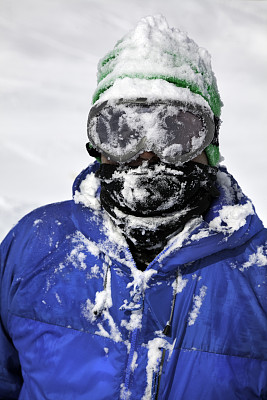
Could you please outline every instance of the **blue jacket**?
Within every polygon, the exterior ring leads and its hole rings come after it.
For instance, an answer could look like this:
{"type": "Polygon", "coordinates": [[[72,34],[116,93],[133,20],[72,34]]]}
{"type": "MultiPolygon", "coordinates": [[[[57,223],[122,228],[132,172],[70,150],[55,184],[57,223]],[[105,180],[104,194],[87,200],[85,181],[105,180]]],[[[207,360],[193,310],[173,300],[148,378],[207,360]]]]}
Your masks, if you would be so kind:
{"type": "Polygon", "coordinates": [[[94,175],[96,164],[83,171],[74,183],[74,200],[46,206],[38,209],[23,218],[8,235],[1,245],[1,286],[0,309],[1,313],[0,352],[0,399],[43,400],[163,399],[174,400],[202,400],[267,399],[267,358],[266,233],[250,202],[243,194],[237,184],[225,169],[221,168],[217,177],[221,195],[213,204],[205,219],[200,218],[190,221],[185,227],[151,263],[144,273],[137,269],[123,237],[100,207],[98,181],[94,175]]]}

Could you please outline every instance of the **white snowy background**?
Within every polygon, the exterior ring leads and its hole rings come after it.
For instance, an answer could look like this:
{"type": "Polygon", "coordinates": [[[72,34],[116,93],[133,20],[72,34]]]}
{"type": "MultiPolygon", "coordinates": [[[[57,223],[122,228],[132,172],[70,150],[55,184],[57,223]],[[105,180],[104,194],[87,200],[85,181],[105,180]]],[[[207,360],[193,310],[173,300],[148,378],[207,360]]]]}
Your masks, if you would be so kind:
{"type": "Polygon", "coordinates": [[[72,183],[77,174],[88,165],[89,159],[85,149],[87,116],[96,82],[96,66],[99,59],[112,49],[115,43],[144,16],[159,13],[165,15],[170,25],[186,31],[199,45],[208,49],[212,56],[212,63],[224,104],[220,140],[221,152],[225,159],[224,163],[239,182],[244,191],[253,201],[260,218],[267,224],[266,146],[267,142],[266,121],[267,65],[267,1],[253,0],[174,0],[11,0],[0,0],[0,172],[0,240],[26,212],[38,206],[71,198],[72,183]]]}

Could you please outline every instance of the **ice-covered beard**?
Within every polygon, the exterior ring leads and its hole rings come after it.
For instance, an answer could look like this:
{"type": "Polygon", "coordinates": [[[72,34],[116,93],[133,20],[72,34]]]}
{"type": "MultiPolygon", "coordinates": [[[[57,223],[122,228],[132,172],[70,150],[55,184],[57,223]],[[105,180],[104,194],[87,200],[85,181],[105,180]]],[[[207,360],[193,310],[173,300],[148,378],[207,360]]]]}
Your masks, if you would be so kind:
{"type": "Polygon", "coordinates": [[[101,181],[101,191],[100,198],[103,206],[115,222],[122,230],[126,237],[134,247],[147,255],[151,252],[151,257],[164,247],[170,237],[182,230],[186,222],[194,217],[202,215],[207,211],[213,198],[219,196],[216,187],[216,178],[217,168],[212,167],[190,161],[180,166],[161,163],[150,165],[146,162],[137,167],[122,166],[106,164],[102,164],[97,174],[101,181]]]}

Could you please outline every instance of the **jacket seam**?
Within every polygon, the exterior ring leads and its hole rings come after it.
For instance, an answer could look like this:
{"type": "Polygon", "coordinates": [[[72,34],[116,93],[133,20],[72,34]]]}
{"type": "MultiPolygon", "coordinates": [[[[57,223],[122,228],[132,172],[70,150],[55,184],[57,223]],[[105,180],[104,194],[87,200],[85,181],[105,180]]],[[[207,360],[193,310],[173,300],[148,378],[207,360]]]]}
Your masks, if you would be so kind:
{"type": "MultiPolygon", "coordinates": [[[[82,334],[84,333],[89,334],[93,336],[105,338],[107,340],[114,342],[114,340],[109,338],[109,337],[96,334],[86,330],[81,330],[73,327],[69,328],[67,326],[49,322],[45,321],[43,321],[40,319],[36,319],[24,316],[19,315],[15,313],[9,311],[9,315],[12,316],[12,315],[19,318],[33,321],[38,322],[52,326],[54,326],[66,329],[70,331],[72,330],[78,332],[82,334]]],[[[123,339],[122,341],[118,343],[125,343],[125,341],[123,339]]]]}
{"type": "MultiPolygon", "coordinates": [[[[80,330],[76,328],[71,327],[71,328],[66,327],[66,326],[48,322],[47,321],[43,321],[39,319],[30,318],[30,317],[21,316],[15,313],[9,311],[9,315],[12,315],[19,318],[26,319],[33,321],[39,322],[45,324],[55,326],[66,329],[71,331],[72,330],[82,333],[87,333],[93,336],[100,337],[102,337],[108,340],[113,342],[113,340],[108,337],[99,335],[85,330],[80,330]]],[[[254,357],[248,357],[239,355],[235,355],[227,353],[222,353],[205,350],[188,348],[184,347],[177,347],[173,349],[175,350],[196,351],[198,352],[212,354],[222,356],[234,357],[239,358],[251,360],[254,360],[267,362],[267,359],[254,357]]],[[[123,339],[120,343],[124,343],[123,339]]]]}
{"type": "Polygon", "coordinates": [[[188,348],[182,347],[178,347],[173,350],[181,350],[192,351],[196,351],[198,352],[212,354],[221,356],[232,357],[240,358],[245,359],[251,360],[262,361],[267,362],[267,359],[263,359],[254,357],[248,357],[240,355],[229,354],[225,353],[214,352],[205,350],[188,348]]]}

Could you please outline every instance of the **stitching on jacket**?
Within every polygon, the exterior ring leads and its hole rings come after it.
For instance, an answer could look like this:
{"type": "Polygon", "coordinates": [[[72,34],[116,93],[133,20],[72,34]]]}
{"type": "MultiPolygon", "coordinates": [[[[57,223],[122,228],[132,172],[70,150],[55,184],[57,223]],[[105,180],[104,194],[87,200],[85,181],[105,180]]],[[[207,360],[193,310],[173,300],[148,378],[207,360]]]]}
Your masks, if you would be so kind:
{"type": "MultiPolygon", "coordinates": [[[[101,335],[85,330],[81,330],[73,327],[69,328],[67,326],[53,323],[51,322],[43,321],[39,319],[36,319],[24,316],[18,315],[14,313],[9,311],[9,315],[11,316],[12,315],[18,318],[29,320],[42,323],[45,324],[62,328],[66,329],[70,331],[75,330],[73,331],[79,332],[82,334],[84,333],[92,335],[97,337],[101,337],[112,342],[114,342],[114,340],[106,336],[101,335]]],[[[125,344],[125,342],[123,339],[120,343],[119,341],[118,343],[125,344]]]]}
{"type": "MultiPolygon", "coordinates": [[[[190,351],[190,352],[195,351],[203,353],[214,354],[220,356],[224,356],[233,357],[251,360],[262,361],[267,362],[267,359],[262,358],[250,357],[249,357],[238,355],[223,353],[209,351],[205,350],[188,348],[181,347],[177,347],[173,349],[175,350],[190,351]]],[[[19,318],[26,319],[41,323],[59,327],[67,329],[70,331],[73,330],[78,332],[83,333],[89,334],[98,337],[102,337],[109,341],[114,342],[114,340],[109,338],[110,337],[103,336],[84,330],[83,331],[72,327],[73,328],[67,328],[66,326],[52,323],[31,318],[17,315],[17,314],[9,312],[9,314],[19,318]]],[[[120,342],[124,344],[124,341],[120,342]]]]}
{"type": "Polygon", "coordinates": [[[191,351],[196,351],[204,353],[219,355],[220,356],[233,357],[245,359],[251,360],[262,361],[267,362],[267,359],[263,359],[254,357],[249,357],[238,355],[223,353],[209,351],[205,350],[188,348],[176,347],[178,348],[174,348],[174,350],[183,350],[193,352],[191,351]]]}

